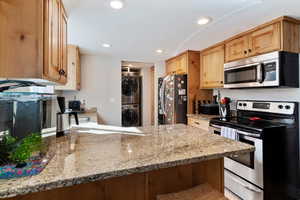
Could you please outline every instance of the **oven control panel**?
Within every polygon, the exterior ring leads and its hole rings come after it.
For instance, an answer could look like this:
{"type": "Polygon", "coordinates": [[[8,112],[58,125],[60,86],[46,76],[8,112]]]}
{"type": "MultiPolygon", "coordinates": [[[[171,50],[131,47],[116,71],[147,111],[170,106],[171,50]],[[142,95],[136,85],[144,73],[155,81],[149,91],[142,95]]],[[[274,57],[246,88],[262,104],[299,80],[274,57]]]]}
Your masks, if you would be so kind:
{"type": "Polygon", "coordinates": [[[290,115],[294,114],[295,108],[295,103],[287,102],[277,102],[251,101],[237,101],[237,110],[249,111],[264,112],[281,114],[285,114],[290,115]]]}

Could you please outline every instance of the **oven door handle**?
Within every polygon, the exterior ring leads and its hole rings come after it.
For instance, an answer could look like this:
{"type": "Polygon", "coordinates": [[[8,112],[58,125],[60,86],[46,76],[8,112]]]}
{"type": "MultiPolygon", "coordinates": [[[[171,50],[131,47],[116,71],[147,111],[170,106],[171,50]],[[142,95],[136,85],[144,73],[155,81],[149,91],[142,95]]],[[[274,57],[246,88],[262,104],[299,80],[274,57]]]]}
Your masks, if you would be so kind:
{"type": "Polygon", "coordinates": [[[237,130],[237,133],[243,135],[253,137],[260,138],[260,134],[250,133],[243,131],[237,130]]]}
{"type": "Polygon", "coordinates": [[[261,193],[262,191],[262,190],[255,188],[249,185],[247,185],[243,183],[235,178],[231,176],[231,179],[243,187],[253,192],[257,193],[261,193]]]}
{"type": "Polygon", "coordinates": [[[211,124],[210,126],[213,128],[215,128],[221,130],[222,126],[216,125],[211,124]]]}
{"type": "MultiPolygon", "coordinates": [[[[260,134],[250,133],[243,131],[237,130],[237,133],[243,135],[253,137],[260,138],[260,134]]],[[[211,124],[210,127],[211,127],[217,130],[217,131],[221,131],[222,127],[223,126],[215,125],[211,124]]]]}

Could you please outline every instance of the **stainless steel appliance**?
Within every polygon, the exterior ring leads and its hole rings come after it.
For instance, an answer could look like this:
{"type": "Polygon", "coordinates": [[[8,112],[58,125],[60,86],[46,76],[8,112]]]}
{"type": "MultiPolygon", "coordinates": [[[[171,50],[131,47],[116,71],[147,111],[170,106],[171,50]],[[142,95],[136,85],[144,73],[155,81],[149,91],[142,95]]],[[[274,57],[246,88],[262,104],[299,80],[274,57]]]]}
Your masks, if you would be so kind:
{"type": "Polygon", "coordinates": [[[57,97],[58,103],[60,108],[60,112],[57,113],[57,119],[56,136],[59,137],[63,136],[70,130],[71,124],[71,116],[74,115],[75,119],[77,125],[79,125],[78,114],[77,112],[71,111],[66,111],[65,102],[65,98],[63,97],[57,97]]]}
{"type": "Polygon", "coordinates": [[[159,86],[158,113],[159,124],[170,124],[183,123],[187,123],[187,115],[186,117],[187,111],[187,75],[170,75],[159,79],[159,86]]]}
{"type": "Polygon", "coordinates": [[[123,75],[122,78],[122,105],[135,104],[140,104],[141,100],[141,76],[135,76],[127,75],[123,75]]]}
{"type": "Polygon", "coordinates": [[[280,51],[274,52],[245,59],[224,64],[224,88],[240,88],[263,87],[299,87],[299,54],[280,51]]]}
{"type": "Polygon", "coordinates": [[[299,163],[299,136],[298,103],[290,102],[276,102],[254,101],[237,101],[237,117],[230,118],[225,121],[218,118],[210,120],[210,128],[213,133],[227,136],[231,134],[235,140],[255,146],[255,152],[231,156],[224,159],[225,171],[225,187],[240,197],[245,200],[272,200],[295,199],[299,199],[299,188],[300,184],[298,173],[300,172],[299,163]]]}
{"type": "Polygon", "coordinates": [[[131,105],[122,105],[122,126],[126,127],[130,127],[141,126],[140,107],[141,106],[137,104],[133,105],[135,104],[131,105]]]}
{"type": "Polygon", "coordinates": [[[21,139],[27,136],[32,133],[41,133],[45,130],[50,129],[56,127],[56,123],[55,116],[57,111],[55,106],[57,103],[55,96],[51,95],[36,94],[26,93],[0,93],[0,139],[3,134],[8,131],[11,136],[21,139]]]}

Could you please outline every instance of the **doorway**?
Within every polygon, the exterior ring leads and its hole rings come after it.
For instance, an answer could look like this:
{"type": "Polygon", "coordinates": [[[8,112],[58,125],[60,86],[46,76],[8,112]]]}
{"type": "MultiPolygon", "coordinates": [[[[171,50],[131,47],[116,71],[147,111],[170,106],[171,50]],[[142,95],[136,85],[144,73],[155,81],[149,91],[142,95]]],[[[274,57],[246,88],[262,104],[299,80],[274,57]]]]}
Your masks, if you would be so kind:
{"type": "Polygon", "coordinates": [[[122,61],[122,87],[122,126],[129,127],[143,126],[147,126],[154,125],[154,63],[148,63],[129,61],[122,61]]]}

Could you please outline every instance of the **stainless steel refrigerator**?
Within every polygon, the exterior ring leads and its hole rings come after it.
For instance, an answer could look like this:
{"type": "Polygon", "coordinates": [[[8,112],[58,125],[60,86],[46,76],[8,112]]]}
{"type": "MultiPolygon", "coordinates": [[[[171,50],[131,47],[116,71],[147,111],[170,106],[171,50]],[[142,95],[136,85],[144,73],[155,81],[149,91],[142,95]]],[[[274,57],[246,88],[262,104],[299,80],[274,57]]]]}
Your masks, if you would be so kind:
{"type": "Polygon", "coordinates": [[[158,83],[158,124],[172,124],[183,123],[187,124],[187,86],[187,75],[169,75],[163,78],[159,78],[158,83]]]}

